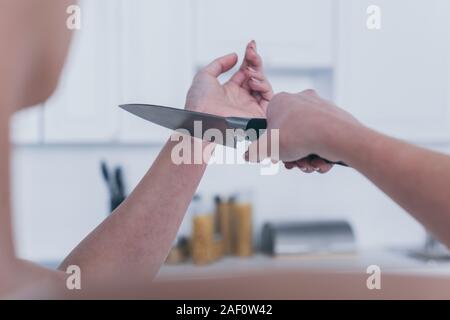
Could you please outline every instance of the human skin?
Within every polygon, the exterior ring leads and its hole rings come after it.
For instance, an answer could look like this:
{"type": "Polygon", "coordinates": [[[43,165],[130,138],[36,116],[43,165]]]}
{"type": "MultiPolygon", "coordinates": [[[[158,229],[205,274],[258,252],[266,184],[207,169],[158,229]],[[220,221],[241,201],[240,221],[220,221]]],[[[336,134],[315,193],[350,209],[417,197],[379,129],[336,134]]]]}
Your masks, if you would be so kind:
{"type": "MultiPolygon", "coordinates": [[[[17,110],[46,100],[54,90],[67,52],[71,36],[65,26],[66,8],[75,1],[47,0],[34,1],[30,0],[7,0],[0,3],[0,37],[5,45],[8,38],[8,44],[0,55],[0,159],[0,297],[57,297],[61,294],[68,294],[65,285],[65,268],[69,265],[79,265],[82,275],[82,287],[86,289],[92,287],[101,288],[102,284],[117,281],[122,284],[131,285],[152,280],[166,257],[188,205],[206,168],[207,163],[175,165],[171,159],[171,151],[176,142],[168,141],[149,170],[135,189],[121,206],[83,240],[63,262],[58,271],[49,270],[16,258],[12,234],[9,177],[10,167],[9,118],[17,110]]],[[[200,71],[194,79],[186,100],[186,109],[213,113],[226,116],[235,115],[263,117],[272,91],[263,73],[261,57],[256,53],[256,44],[253,40],[247,47],[241,68],[222,86],[217,79],[220,74],[232,68],[238,59],[235,53],[217,59],[200,71]]],[[[189,138],[192,144],[201,144],[202,149],[206,147],[206,143],[189,138]]]]}
{"type": "MultiPolygon", "coordinates": [[[[432,233],[444,243],[450,247],[450,175],[450,156],[424,149],[374,131],[363,125],[348,113],[320,97],[311,89],[298,94],[281,93],[274,96],[267,109],[268,133],[272,129],[279,129],[279,160],[284,161],[288,170],[298,166],[305,172],[325,172],[331,169],[330,165],[307,160],[307,155],[316,154],[332,161],[343,161],[364,175],[420,222],[432,233]]],[[[249,161],[258,161],[258,143],[251,145],[246,156],[249,161]]]]}
{"type": "MultiPolygon", "coordinates": [[[[171,150],[178,142],[169,140],[148,172],[123,204],[82,242],[66,259],[61,266],[61,270],[72,264],[80,266],[87,282],[91,279],[97,283],[100,279],[110,280],[119,277],[126,280],[129,285],[134,281],[138,284],[145,280],[151,281],[156,274],[167,255],[182,219],[206,168],[206,163],[198,164],[174,164],[171,158],[171,150]]],[[[238,59],[236,54],[230,54],[217,59],[200,71],[195,77],[186,98],[186,108],[190,110],[206,112],[224,116],[237,115],[254,117],[265,116],[266,99],[258,99],[264,95],[271,97],[271,89],[262,72],[262,60],[256,52],[256,45],[253,40],[247,46],[243,66],[222,86],[216,78],[236,65],[238,59]],[[258,87],[253,86],[246,70],[249,64],[261,81],[257,83],[258,87]],[[257,91],[260,87],[263,91],[257,91]]],[[[205,148],[208,144],[190,137],[193,151],[195,142],[205,148]]]]}
{"type": "Polygon", "coordinates": [[[10,186],[9,177],[10,167],[9,120],[12,113],[27,106],[36,104],[46,99],[55,89],[68,47],[71,35],[67,28],[60,28],[65,25],[66,7],[75,1],[64,1],[44,0],[37,2],[26,0],[5,0],[0,2],[0,38],[2,43],[0,57],[0,178],[0,296],[15,296],[19,291],[34,292],[30,287],[31,283],[47,284],[60,275],[16,259],[11,224],[10,186]]]}

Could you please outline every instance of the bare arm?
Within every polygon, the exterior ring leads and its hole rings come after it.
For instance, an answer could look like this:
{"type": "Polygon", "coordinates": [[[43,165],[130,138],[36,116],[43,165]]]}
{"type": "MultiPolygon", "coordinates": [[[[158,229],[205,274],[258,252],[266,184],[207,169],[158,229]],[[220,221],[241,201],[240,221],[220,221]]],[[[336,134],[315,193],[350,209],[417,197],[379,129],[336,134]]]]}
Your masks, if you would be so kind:
{"type": "MultiPolygon", "coordinates": [[[[65,270],[68,265],[79,265],[85,282],[105,282],[109,280],[124,281],[129,285],[134,281],[150,280],[155,276],[166,257],[190,201],[206,168],[206,164],[174,164],[171,158],[172,149],[176,143],[169,140],[148,172],[126,201],[108,218],[85,239],[79,245],[63,262],[60,269],[65,270]]],[[[251,42],[247,47],[243,65],[228,82],[221,86],[216,77],[232,68],[237,62],[237,55],[231,54],[217,59],[200,71],[195,78],[187,96],[187,108],[227,116],[265,116],[265,109],[272,94],[271,88],[263,74],[261,60],[256,51],[255,43],[251,42]],[[246,66],[252,66],[252,70],[247,70],[246,66]],[[258,78],[255,82],[252,77],[258,78]]],[[[212,149],[206,143],[189,138],[193,150],[212,149]],[[200,144],[200,148],[194,148],[194,144],[200,144]]]]}
{"type": "MultiPolygon", "coordinates": [[[[445,243],[450,246],[450,170],[450,156],[420,148],[376,132],[364,126],[346,112],[329,102],[322,99],[311,89],[298,94],[277,94],[270,102],[267,113],[268,117],[268,133],[272,129],[280,129],[280,153],[278,159],[284,161],[287,169],[297,167],[308,173],[316,171],[325,174],[332,166],[318,158],[311,160],[306,156],[315,154],[332,161],[343,161],[363,174],[445,243]]],[[[253,161],[258,159],[256,144],[250,147],[248,158],[253,161]]]]}
{"type": "Polygon", "coordinates": [[[363,174],[419,221],[430,231],[442,241],[450,246],[450,236],[448,230],[450,230],[450,156],[417,147],[381,134],[367,128],[358,127],[349,129],[332,142],[338,156],[363,174]]]}
{"type": "MultiPolygon", "coordinates": [[[[68,265],[73,264],[80,266],[85,282],[116,277],[143,279],[152,279],[165,259],[187,208],[206,168],[206,164],[185,164],[175,165],[171,159],[172,148],[177,142],[168,141],[148,172],[124,203],[107,219],[85,239],[76,248],[63,262],[60,269],[65,270],[68,265]]],[[[200,140],[185,137],[191,141],[193,151],[195,143],[200,145],[200,150],[205,146],[200,140]]]]}
{"type": "MultiPolygon", "coordinates": [[[[0,86],[3,90],[0,95],[0,194],[0,296],[52,296],[65,289],[63,272],[56,272],[16,259],[13,243],[9,197],[9,163],[8,120],[11,113],[21,108],[45,101],[55,89],[68,47],[71,32],[66,28],[66,9],[74,0],[19,1],[7,0],[0,3],[0,38],[9,42],[0,55],[0,86]]],[[[70,264],[76,264],[81,267],[84,279],[100,282],[125,277],[131,280],[141,277],[152,278],[163,261],[171,244],[180,221],[205,169],[205,164],[175,166],[170,160],[170,151],[174,143],[169,142],[130,198],[111,216],[88,236],[62,264],[61,269],[70,264]]],[[[253,42],[248,45],[241,69],[223,86],[217,80],[218,75],[232,68],[237,62],[237,55],[229,55],[218,59],[202,70],[195,78],[187,99],[186,108],[224,115],[265,116],[265,108],[272,94],[271,89],[263,73],[261,60],[253,42]]]]}
{"type": "MultiPolygon", "coordinates": [[[[69,293],[65,287],[65,268],[69,265],[78,265],[82,273],[82,288],[100,289],[99,294],[103,294],[102,289],[111,284],[133,286],[136,282],[149,283],[165,259],[190,200],[206,168],[206,163],[177,165],[172,162],[171,151],[176,142],[168,141],[148,172],[130,196],[119,208],[76,247],[60,266],[60,271],[54,272],[12,257],[6,258],[0,256],[0,279],[6,279],[0,287],[0,296],[13,297],[58,297],[69,293]],[[3,269],[2,265],[10,266],[3,269]]],[[[235,73],[229,81],[222,85],[217,79],[220,74],[229,70],[237,63],[237,55],[233,54],[216,59],[197,74],[187,96],[186,108],[226,116],[264,116],[268,101],[273,93],[263,73],[261,59],[256,52],[255,42],[251,42],[248,46],[241,68],[235,73]],[[250,65],[252,70],[246,70],[250,65]]],[[[204,152],[206,147],[211,151],[211,145],[187,137],[188,141],[195,150],[194,143],[205,156],[203,160],[207,160],[209,152],[204,152]]],[[[9,217],[9,212],[1,211],[2,215],[9,217]]],[[[8,167],[6,163],[1,167],[8,172],[8,167]]],[[[6,231],[10,231],[9,225],[5,225],[6,231]]],[[[7,244],[2,240],[1,245],[7,244]]]]}

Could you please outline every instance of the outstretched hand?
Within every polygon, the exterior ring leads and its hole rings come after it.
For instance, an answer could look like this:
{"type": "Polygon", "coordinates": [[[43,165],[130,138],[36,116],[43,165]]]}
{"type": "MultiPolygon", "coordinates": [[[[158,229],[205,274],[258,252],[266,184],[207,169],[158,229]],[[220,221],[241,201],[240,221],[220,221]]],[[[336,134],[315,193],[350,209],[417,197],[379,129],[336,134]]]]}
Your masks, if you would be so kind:
{"type": "Polygon", "coordinates": [[[186,109],[194,111],[204,112],[222,116],[232,116],[265,118],[268,104],[273,95],[272,88],[265,75],[263,69],[262,60],[257,52],[255,41],[251,41],[246,47],[245,56],[239,70],[227,81],[223,85],[219,82],[218,77],[235,66],[238,61],[238,57],[235,53],[229,54],[216,59],[197,73],[188,92],[186,102],[186,109]]]}

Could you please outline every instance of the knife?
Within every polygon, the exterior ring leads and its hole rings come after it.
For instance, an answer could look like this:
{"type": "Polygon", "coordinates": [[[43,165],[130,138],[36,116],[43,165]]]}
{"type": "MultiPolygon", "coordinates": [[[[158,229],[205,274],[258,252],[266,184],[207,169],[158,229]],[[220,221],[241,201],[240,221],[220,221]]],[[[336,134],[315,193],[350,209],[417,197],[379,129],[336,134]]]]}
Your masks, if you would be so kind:
{"type": "MultiPolygon", "coordinates": [[[[207,130],[212,129],[219,130],[224,138],[220,143],[224,145],[236,148],[239,137],[253,141],[259,138],[259,135],[263,133],[267,127],[267,122],[265,118],[224,117],[210,114],[164,106],[148,104],[121,104],[119,107],[141,118],[172,130],[184,129],[188,131],[191,136],[204,139],[204,135],[207,130]],[[230,130],[233,130],[234,134],[231,144],[228,138],[230,130]]],[[[327,163],[348,166],[342,162],[332,162],[324,159],[327,163]]],[[[311,159],[318,156],[314,155],[309,155],[311,159]]]]}
{"type": "Polygon", "coordinates": [[[265,130],[267,127],[266,119],[260,118],[225,117],[204,113],[175,108],[156,105],[138,104],[126,104],[118,106],[123,109],[143,119],[173,130],[184,129],[188,131],[191,136],[204,139],[204,135],[207,130],[212,129],[219,130],[223,138],[221,144],[232,147],[236,147],[236,143],[237,137],[233,137],[232,141],[227,141],[229,133],[234,133],[242,136],[252,141],[256,140],[265,130]],[[251,129],[256,130],[251,133],[257,133],[245,136],[251,129]]]}

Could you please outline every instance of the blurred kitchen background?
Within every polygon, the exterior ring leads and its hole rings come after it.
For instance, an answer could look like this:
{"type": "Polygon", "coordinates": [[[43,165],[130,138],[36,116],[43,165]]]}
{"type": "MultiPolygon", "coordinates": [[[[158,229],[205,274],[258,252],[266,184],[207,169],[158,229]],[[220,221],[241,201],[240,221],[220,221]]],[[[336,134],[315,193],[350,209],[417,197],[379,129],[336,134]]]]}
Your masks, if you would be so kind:
{"type": "MultiPolygon", "coordinates": [[[[214,58],[233,51],[242,56],[246,43],[254,38],[275,91],[297,92],[312,87],[323,96],[334,101],[371,127],[421,145],[446,152],[450,150],[450,2],[446,0],[249,0],[245,1],[231,0],[81,0],[81,29],[76,31],[63,76],[56,94],[43,105],[17,114],[12,124],[14,209],[16,235],[20,257],[39,261],[60,261],[84,237],[109,214],[110,196],[100,169],[100,161],[106,161],[110,168],[121,166],[125,190],[128,194],[150,166],[169,135],[168,131],[132,116],[117,107],[120,103],[139,102],[183,107],[185,95],[195,72],[214,58]],[[381,7],[381,30],[370,30],[366,27],[367,9],[371,4],[381,7]]],[[[425,246],[426,232],[418,223],[362,176],[350,168],[337,167],[327,175],[305,174],[280,168],[278,175],[262,176],[258,165],[210,165],[197,193],[207,202],[217,195],[228,197],[239,192],[251,193],[254,244],[260,247],[262,226],[267,223],[346,220],[352,226],[358,251],[387,248],[419,248],[425,246]]]]}

